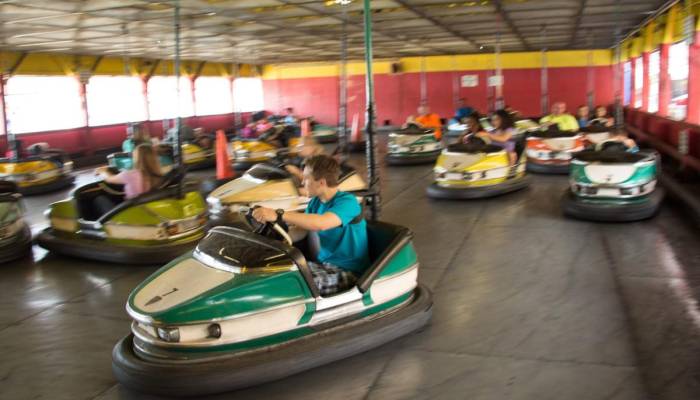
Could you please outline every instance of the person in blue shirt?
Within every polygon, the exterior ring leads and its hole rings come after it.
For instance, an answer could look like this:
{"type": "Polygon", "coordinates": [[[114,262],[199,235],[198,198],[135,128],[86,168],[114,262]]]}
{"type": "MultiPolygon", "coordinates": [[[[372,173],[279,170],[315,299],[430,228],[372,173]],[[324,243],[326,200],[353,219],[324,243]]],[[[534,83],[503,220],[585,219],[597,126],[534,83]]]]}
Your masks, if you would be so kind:
{"type": "Polygon", "coordinates": [[[296,116],[294,115],[294,111],[292,107],[289,107],[285,109],[286,113],[286,114],[283,120],[284,124],[287,125],[297,125],[298,120],[296,116]]]}
{"type": "Polygon", "coordinates": [[[317,234],[320,242],[319,250],[316,260],[308,261],[314,280],[322,296],[331,295],[351,288],[369,265],[368,240],[366,223],[362,215],[362,209],[354,195],[338,190],[340,169],[339,163],[332,157],[321,154],[307,159],[303,172],[303,184],[311,199],[304,213],[283,211],[260,207],[253,211],[253,217],[260,222],[274,222],[279,218],[286,223],[317,234]]]}
{"type": "Polygon", "coordinates": [[[472,114],[475,110],[471,107],[466,105],[465,103],[465,99],[464,98],[460,98],[457,102],[457,108],[456,113],[454,119],[458,122],[463,122],[462,120],[472,114]]]}
{"type": "Polygon", "coordinates": [[[577,110],[577,114],[576,118],[580,128],[583,128],[588,126],[590,122],[591,118],[590,117],[590,110],[588,106],[586,105],[580,105],[577,110]]]}

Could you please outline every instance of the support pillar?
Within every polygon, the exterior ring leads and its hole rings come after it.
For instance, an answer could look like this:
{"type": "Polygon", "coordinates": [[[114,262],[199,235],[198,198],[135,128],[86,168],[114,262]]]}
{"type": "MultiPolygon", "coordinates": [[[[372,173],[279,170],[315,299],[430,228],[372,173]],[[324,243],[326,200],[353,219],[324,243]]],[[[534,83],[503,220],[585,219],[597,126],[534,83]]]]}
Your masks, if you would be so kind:
{"type": "Polygon", "coordinates": [[[663,116],[668,116],[668,111],[671,100],[671,80],[669,72],[669,63],[670,47],[674,41],[675,28],[679,6],[678,4],[669,9],[664,32],[663,42],[660,47],[660,66],[659,89],[659,114],[663,116]]]}
{"type": "Polygon", "coordinates": [[[629,63],[630,61],[630,73],[631,77],[630,92],[630,97],[628,106],[631,110],[635,108],[636,94],[636,79],[635,81],[636,73],[636,60],[638,59],[638,55],[633,58],[630,58],[629,63]]]}
{"type": "Polygon", "coordinates": [[[91,157],[94,153],[94,147],[92,144],[89,122],[89,114],[86,91],[89,78],[89,75],[85,75],[81,74],[75,78],[79,80],[79,92],[83,122],[82,144],[86,155],[91,157]]]}
{"type": "Polygon", "coordinates": [[[8,76],[0,72],[0,151],[0,156],[4,154],[4,150],[5,151],[9,150],[10,137],[11,133],[10,133],[8,128],[7,111],[5,99],[5,90],[8,78],[8,76]]]}
{"type": "Polygon", "coordinates": [[[653,20],[645,27],[643,37],[643,51],[642,55],[643,65],[643,77],[642,100],[642,110],[648,112],[649,110],[649,90],[650,82],[649,75],[650,55],[653,49],[653,40],[655,28],[655,23],[653,20]]]}
{"type": "Polygon", "coordinates": [[[198,125],[197,106],[196,99],[197,101],[196,94],[196,84],[197,76],[189,76],[190,84],[190,93],[193,106],[193,114],[192,118],[194,122],[193,123],[194,125],[198,125]]]}
{"type": "Polygon", "coordinates": [[[691,123],[700,124],[700,18],[698,18],[698,22],[696,28],[693,42],[689,49],[689,59],[688,106],[687,121],[691,123]]]}

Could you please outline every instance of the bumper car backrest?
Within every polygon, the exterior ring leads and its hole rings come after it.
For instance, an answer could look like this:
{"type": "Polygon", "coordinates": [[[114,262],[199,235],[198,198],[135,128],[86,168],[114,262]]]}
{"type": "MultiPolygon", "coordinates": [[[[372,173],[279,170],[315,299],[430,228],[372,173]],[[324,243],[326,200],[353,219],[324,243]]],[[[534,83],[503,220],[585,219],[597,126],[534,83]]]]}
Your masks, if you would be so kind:
{"type": "Polygon", "coordinates": [[[18,189],[16,183],[11,181],[0,180],[0,195],[2,195],[13,194],[18,193],[18,189]]]}
{"type": "Polygon", "coordinates": [[[484,142],[479,140],[479,141],[472,142],[465,144],[462,143],[452,144],[447,147],[448,152],[463,153],[473,154],[482,153],[495,153],[503,150],[496,145],[486,144],[484,142]]]}
{"type": "Polygon", "coordinates": [[[123,195],[121,196],[109,193],[101,189],[101,185],[105,185],[116,192],[123,192],[123,185],[108,184],[102,181],[98,181],[80,187],[74,190],[72,194],[78,213],[81,219],[89,221],[96,221],[103,215],[96,206],[95,199],[99,196],[105,196],[109,199],[111,203],[116,204],[123,202],[123,195]]]}
{"type": "Polygon", "coordinates": [[[625,151],[603,151],[585,150],[575,154],[573,159],[585,162],[598,162],[608,164],[631,164],[642,161],[650,161],[654,159],[653,154],[643,153],[632,153],[625,151]]]}
{"type": "Polygon", "coordinates": [[[162,189],[179,184],[184,178],[186,174],[186,168],[182,166],[180,167],[171,169],[163,178],[160,185],[159,184],[159,189],[162,189]]]}
{"type": "Polygon", "coordinates": [[[615,141],[608,141],[600,143],[599,147],[596,151],[605,152],[611,152],[615,153],[620,152],[626,152],[628,149],[624,143],[615,141]]]}
{"type": "Polygon", "coordinates": [[[422,128],[418,127],[418,126],[413,124],[409,124],[406,128],[400,129],[392,132],[399,135],[425,135],[434,133],[434,129],[422,128]]]}
{"type": "Polygon", "coordinates": [[[267,163],[262,163],[254,165],[245,173],[257,179],[268,180],[277,180],[286,179],[290,177],[291,175],[286,169],[277,167],[277,166],[267,163]]]}
{"type": "Polygon", "coordinates": [[[367,228],[369,247],[370,266],[359,279],[357,285],[361,293],[367,291],[374,280],[384,268],[402,248],[412,240],[413,234],[408,228],[388,223],[376,221],[375,222],[367,221],[367,228]]]}

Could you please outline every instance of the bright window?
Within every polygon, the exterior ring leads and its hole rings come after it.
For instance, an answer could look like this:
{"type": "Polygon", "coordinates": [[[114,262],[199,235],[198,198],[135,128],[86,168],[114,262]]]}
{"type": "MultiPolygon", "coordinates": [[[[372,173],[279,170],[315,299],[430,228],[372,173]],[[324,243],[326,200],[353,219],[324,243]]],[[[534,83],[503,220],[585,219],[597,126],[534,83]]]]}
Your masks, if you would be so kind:
{"type": "Polygon", "coordinates": [[[89,125],[94,126],[105,125],[146,120],[146,112],[141,79],[137,77],[119,76],[92,76],[87,86],[87,95],[89,119],[89,125]]]}
{"type": "Polygon", "coordinates": [[[624,80],[623,95],[623,103],[625,106],[629,105],[631,100],[632,86],[632,79],[631,62],[625,62],[623,65],[623,76],[624,80]]]}
{"type": "Polygon", "coordinates": [[[688,94],[689,60],[689,48],[687,43],[684,41],[671,46],[669,53],[669,72],[671,83],[671,102],[668,109],[669,117],[678,120],[684,120],[687,114],[688,94]]]}
{"type": "Polygon", "coordinates": [[[148,81],[148,100],[150,116],[150,120],[155,120],[175,118],[179,115],[181,117],[188,117],[194,115],[191,87],[191,81],[186,77],[180,77],[179,100],[179,105],[178,101],[177,81],[175,77],[155,76],[148,81]]]}
{"type": "Polygon", "coordinates": [[[6,104],[9,130],[13,133],[21,133],[47,131],[80,127],[85,125],[79,92],[79,81],[73,77],[16,76],[9,79],[6,86],[6,104]]]}
{"type": "Polygon", "coordinates": [[[262,80],[258,78],[236,78],[234,81],[233,93],[234,101],[234,108],[236,112],[250,112],[263,110],[263,91],[262,80]]]}
{"type": "Polygon", "coordinates": [[[644,72],[644,63],[642,57],[638,57],[635,61],[634,78],[634,87],[635,97],[634,107],[638,108],[642,107],[643,101],[643,94],[644,72]]]}
{"type": "Polygon", "coordinates": [[[196,115],[207,115],[226,114],[232,112],[232,101],[229,80],[223,77],[198,77],[195,82],[196,110],[196,115]]]}
{"type": "Polygon", "coordinates": [[[650,54],[649,63],[649,75],[648,112],[655,113],[659,111],[659,93],[660,71],[660,54],[658,50],[650,54]]]}

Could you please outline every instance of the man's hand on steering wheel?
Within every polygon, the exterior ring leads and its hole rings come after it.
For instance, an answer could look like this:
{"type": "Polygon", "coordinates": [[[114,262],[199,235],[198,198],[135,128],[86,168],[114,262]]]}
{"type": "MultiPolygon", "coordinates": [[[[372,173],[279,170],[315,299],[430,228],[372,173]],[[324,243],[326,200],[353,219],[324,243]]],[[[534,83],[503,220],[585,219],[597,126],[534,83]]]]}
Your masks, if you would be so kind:
{"type": "Polygon", "coordinates": [[[275,210],[270,208],[264,207],[256,207],[253,211],[252,215],[254,219],[261,223],[271,222],[275,222],[277,219],[277,214],[275,210]]]}

